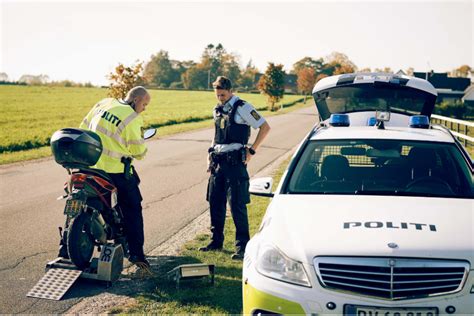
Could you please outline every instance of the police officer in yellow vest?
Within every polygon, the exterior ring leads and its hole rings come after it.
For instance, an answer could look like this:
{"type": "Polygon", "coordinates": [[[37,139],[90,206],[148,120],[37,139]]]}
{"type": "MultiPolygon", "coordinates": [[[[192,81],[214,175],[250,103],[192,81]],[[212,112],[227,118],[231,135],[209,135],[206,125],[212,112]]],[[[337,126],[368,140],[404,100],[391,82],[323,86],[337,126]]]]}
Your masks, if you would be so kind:
{"type": "Polygon", "coordinates": [[[118,190],[118,203],[124,215],[126,233],[129,246],[129,261],[138,265],[149,267],[149,263],[146,259],[143,248],[144,242],[144,235],[142,209],[141,203],[142,199],[139,187],[139,178],[133,166],[129,174],[125,174],[122,157],[131,157],[135,159],[142,159],[147,151],[142,134],[143,120],[139,114],[145,110],[150,101],[150,95],[144,87],[136,86],[129,91],[125,99],[106,98],[95,105],[81,123],[80,128],[93,131],[100,136],[103,146],[103,152],[98,162],[93,168],[101,169],[109,174],[118,190]]]}

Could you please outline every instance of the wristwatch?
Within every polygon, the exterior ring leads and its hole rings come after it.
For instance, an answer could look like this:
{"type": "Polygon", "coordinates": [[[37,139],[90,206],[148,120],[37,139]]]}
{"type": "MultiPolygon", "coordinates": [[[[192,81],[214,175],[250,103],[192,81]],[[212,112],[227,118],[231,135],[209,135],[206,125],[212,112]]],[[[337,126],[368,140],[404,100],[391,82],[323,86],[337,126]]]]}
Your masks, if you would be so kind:
{"type": "Polygon", "coordinates": [[[256,153],[256,152],[252,147],[248,147],[248,150],[251,155],[255,155],[256,153]]]}

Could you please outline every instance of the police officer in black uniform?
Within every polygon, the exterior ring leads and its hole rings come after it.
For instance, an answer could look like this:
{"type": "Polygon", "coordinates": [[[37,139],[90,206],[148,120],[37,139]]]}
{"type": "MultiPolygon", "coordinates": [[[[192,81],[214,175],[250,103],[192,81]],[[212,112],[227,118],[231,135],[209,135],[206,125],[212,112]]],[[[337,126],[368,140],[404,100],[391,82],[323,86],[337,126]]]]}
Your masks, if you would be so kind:
{"type": "Polygon", "coordinates": [[[242,260],[244,255],[246,245],[250,238],[246,204],[250,203],[249,188],[249,176],[247,170],[247,165],[251,158],[257,151],[270,129],[269,125],[263,117],[259,115],[253,106],[233,94],[231,81],[227,77],[219,76],[213,84],[214,90],[219,103],[214,109],[215,134],[212,145],[209,149],[208,162],[208,170],[211,174],[208,182],[207,199],[210,204],[211,229],[212,235],[210,244],[199,249],[200,251],[221,250],[223,246],[227,198],[229,202],[233,219],[236,227],[236,250],[231,259],[242,260]],[[255,141],[252,146],[247,145],[250,135],[250,126],[259,130],[255,141]]]}

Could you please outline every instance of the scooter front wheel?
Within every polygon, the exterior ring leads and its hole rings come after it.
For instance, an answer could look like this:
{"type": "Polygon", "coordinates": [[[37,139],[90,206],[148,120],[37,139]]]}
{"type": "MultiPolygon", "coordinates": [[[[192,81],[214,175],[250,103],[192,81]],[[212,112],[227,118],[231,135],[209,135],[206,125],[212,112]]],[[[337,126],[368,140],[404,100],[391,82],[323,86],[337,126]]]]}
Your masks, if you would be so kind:
{"type": "Polygon", "coordinates": [[[88,267],[93,254],[94,248],[94,243],[90,233],[90,223],[91,219],[89,214],[85,213],[82,213],[73,219],[71,223],[68,231],[67,240],[67,245],[69,257],[72,262],[80,269],[84,269],[88,267]]]}

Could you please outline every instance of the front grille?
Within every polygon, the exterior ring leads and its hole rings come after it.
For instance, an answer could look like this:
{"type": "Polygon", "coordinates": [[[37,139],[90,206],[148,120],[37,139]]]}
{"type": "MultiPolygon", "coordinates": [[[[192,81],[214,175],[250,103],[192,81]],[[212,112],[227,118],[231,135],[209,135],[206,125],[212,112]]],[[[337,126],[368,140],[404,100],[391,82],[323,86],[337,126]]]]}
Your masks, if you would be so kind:
{"type": "Polygon", "coordinates": [[[313,260],[316,272],[321,283],[326,288],[392,300],[408,299],[452,293],[460,291],[467,277],[469,266],[468,262],[458,261],[387,258],[329,257],[318,257],[313,260]]]}

